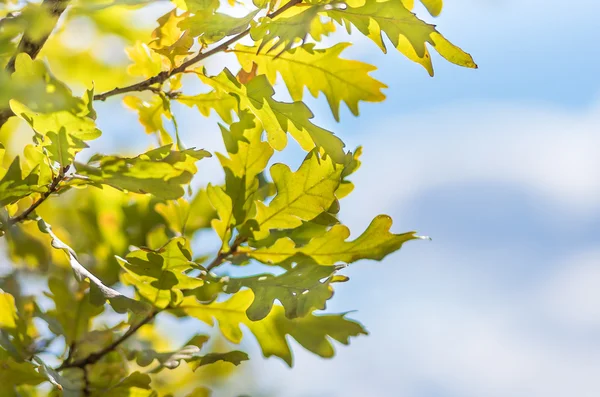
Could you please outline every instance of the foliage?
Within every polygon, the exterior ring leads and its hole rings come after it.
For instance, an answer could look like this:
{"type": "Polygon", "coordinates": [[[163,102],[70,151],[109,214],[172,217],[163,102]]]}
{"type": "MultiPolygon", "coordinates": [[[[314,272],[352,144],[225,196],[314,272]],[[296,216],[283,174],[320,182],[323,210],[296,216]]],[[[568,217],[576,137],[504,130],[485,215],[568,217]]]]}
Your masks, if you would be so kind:
{"type": "MultiPolygon", "coordinates": [[[[351,175],[360,167],[360,148],[350,152],[335,133],[317,125],[312,110],[303,102],[305,88],[314,97],[324,94],[335,120],[340,121],[342,102],[357,117],[360,102],[383,102],[385,85],[371,74],[376,67],[341,55],[350,45],[338,28],[368,37],[385,53],[390,45],[433,75],[430,47],[451,63],[476,68],[472,58],[412,11],[414,0],[256,0],[244,3],[214,0],[171,0],[168,12],[147,20],[159,7],[148,7],[159,0],[45,0],[38,2],[0,1],[0,231],[9,265],[1,268],[0,291],[0,396],[69,396],[204,396],[236,367],[251,358],[243,350],[255,342],[265,357],[275,356],[292,367],[293,355],[289,337],[320,358],[334,356],[333,341],[347,345],[352,338],[368,333],[362,325],[345,314],[323,313],[337,286],[349,279],[342,274],[346,266],[361,260],[381,260],[417,236],[414,232],[394,233],[390,216],[378,215],[360,236],[349,239],[350,231],[339,219],[340,200],[352,191],[351,175]],[[102,134],[123,134],[129,131],[103,131],[115,100],[121,94],[124,105],[138,116],[140,128],[156,140],[144,153],[88,154],[102,134]],[[185,147],[176,117],[182,103],[208,117],[213,112],[220,118],[224,152],[185,147]],[[219,161],[224,174],[224,182],[202,186],[192,181],[200,163],[219,161]],[[272,160],[274,153],[285,149],[291,137],[307,154],[296,168],[272,160]],[[169,321],[187,325],[195,335],[186,343],[178,344],[159,325],[169,321]],[[230,67],[210,72],[203,61],[228,54],[230,67]],[[212,232],[220,241],[218,250],[207,256],[200,237],[212,232]],[[278,79],[284,83],[291,100],[282,100],[275,90],[278,79]],[[106,46],[117,38],[129,60],[106,46]],[[103,100],[112,103],[97,111],[95,105],[103,100]]],[[[442,9],[442,0],[420,0],[433,17],[442,9]]]]}

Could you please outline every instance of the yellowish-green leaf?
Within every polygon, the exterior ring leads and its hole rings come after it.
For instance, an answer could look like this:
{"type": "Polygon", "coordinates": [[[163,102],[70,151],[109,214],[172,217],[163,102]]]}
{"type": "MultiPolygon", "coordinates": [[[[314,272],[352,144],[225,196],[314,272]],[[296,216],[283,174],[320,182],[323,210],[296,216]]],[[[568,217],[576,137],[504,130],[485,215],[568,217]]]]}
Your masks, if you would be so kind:
{"type": "Polygon", "coordinates": [[[246,30],[250,23],[260,10],[253,11],[244,17],[240,18],[233,17],[229,15],[221,13],[215,13],[206,9],[205,11],[197,11],[194,15],[183,19],[178,25],[180,29],[189,31],[193,37],[197,37],[202,43],[209,44],[219,41],[225,37],[238,34],[246,30]]]}
{"type": "Polygon", "coordinates": [[[287,143],[286,131],[290,133],[306,151],[310,150],[315,146],[323,148],[326,154],[339,163],[343,162],[345,158],[343,142],[329,131],[315,125],[310,121],[314,116],[304,103],[299,101],[291,103],[280,102],[273,99],[274,91],[266,76],[262,75],[252,79],[246,84],[241,84],[227,68],[220,74],[213,77],[207,77],[199,72],[199,77],[207,84],[220,91],[235,95],[239,102],[239,109],[250,111],[261,123],[266,132],[269,144],[276,150],[283,150],[287,143]]]}
{"type": "Polygon", "coordinates": [[[274,164],[271,168],[271,176],[277,188],[277,196],[267,205],[262,202],[257,202],[257,213],[254,220],[256,223],[254,233],[255,239],[260,239],[268,236],[270,229],[290,229],[300,226],[303,221],[312,220],[329,209],[336,199],[335,193],[339,185],[344,167],[335,163],[329,158],[322,158],[316,149],[309,154],[296,172],[292,172],[288,166],[280,163],[274,164]]]}
{"type": "Polygon", "coordinates": [[[254,208],[254,200],[260,199],[260,184],[258,176],[265,168],[274,151],[268,143],[261,141],[262,126],[256,124],[251,114],[242,113],[240,121],[231,125],[231,132],[221,125],[221,128],[228,156],[216,153],[225,171],[226,180],[224,189],[213,187],[209,191],[209,196],[213,205],[218,212],[220,220],[213,220],[213,227],[221,238],[225,246],[230,237],[232,227],[244,223],[254,208]]]}
{"type": "Polygon", "coordinates": [[[61,128],[59,132],[57,133],[51,131],[47,133],[47,136],[50,141],[45,147],[49,154],[50,159],[57,162],[62,167],[69,165],[73,162],[76,154],[83,149],[87,148],[88,146],[84,141],[80,140],[74,136],[66,133],[65,129],[61,128]]]}
{"type": "Polygon", "coordinates": [[[69,286],[68,279],[53,277],[48,280],[48,285],[51,293],[50,297],[54,302],[55,308],[45,313],[45,319],[50,319],[54,320],[48,322],[51,331],[57,335],[63,335],[67,346],[80,339],[79,338],[90,330],[91,322],[94,317],[103,312],[103,306],[94,305],[90,300],[90,295],[85,293],[83,286],[73,291],[69,286]]]}
{"type": "Polygon", "coordinates": [[[341,267],[331,266],[317,266],[310,264],[299,264],[295,267],[278,276],[267,274],[261,274],[254,276],[242,278],[233,278],[228,281],[225,293],[236,293],[242,288],[249,288],[253,291],[254,299],[248,308],[246,314],[251,321],[258,321],[264,319],[271,311],[275,300],[279,301],[284,307],[286,317],[291,319],[306,316],[314,310],[323,310],[327,301],[333,296],[332,282],[346,281],[346,277],[334,276],[334,273],[341,267]]]}
{"type": "Polygon", "coordinates": [[[140,123],[144,126],[146,134],[158,134],[162,144],[168,144],[173,142],[167,130],[165,129],[163,121],[163,116],[168,119],[172,119],[173,117],[170,110],[168,99],[160,95],[154,95],[150,101],[145,101],[138,97],[134,96],[125,96],[122,101],[130,108],[137,111],[140,123]]]}
{"type": "Polygon", "coordinates": [[[234,97],[223,91],[212,91],[210,92],[191,96],[185,95],[181,95],[176,98],[177,101],[184,104],[189,107],[196,107],[204,117],[208,117],[212,108],[226,123],[231,123],[232,121],[231,113],[237,105],[237,103],[234,97]]]}
{"type": "Polygon", "coordinates": [[[158,393],[152,390],[150,385],[151,381],[150,376],[136,371],[132,373],[120,382],[106,390],[99,389],[97,393],[92,393],[92,397],[110,396],[113,397],[158,397],[158,393]]]}
{"type": "Polygon", "coordinates": [[[47,187],[43,186],[38,186],[38,180],[40,166],[33,168],[26,177],[23,177],[19,157],[15,157],[11,164],[4,174],[0,182],[0,206],[4,206],[12,203],[35,192],[42,192],[47,190],[47,187]]]}
{"type": "Polygon", "coordinates": [[[240,365],[244,361],[249,360],[247,353],[238,350],[224,353],[209,353],[205,355],[192,358],[188,362],[193,371],[195,371],[199,368],[203,366],[209,365],[221,361],[226,362],[232,364],[236,366],[240,365]]]}
{"type": "Polygon", "coordinates": [[[188,241],[182,237],[171,239],[163,248],[155,251],[143,249],[130,252],[125,258],[117,257],[118,262],[127,273],[123,275],[123,280],[128,284],[134,285],[140,295],[157,307],[162,309],[172,304],[177,305],[183,298],[182,290],[191,289],[201,286],[203,281],[197,278],[187,276],[184,272],[196,267],[192,261],[191,252],[188,241]]]}
{"type": "Polygon", "coordinates": [[[394,234],[390,232],[392,221],[390,217],[381,215],[374,219],[366,230],[357,239],[350,241],[345,241],[350,235],[350,231],[346,226],[336,225],[323,235],[312,239],[305,245],[297,246],[292,239],[285,237],[278,240],[271,246],[254,250],[242,246],[240,250],[247,253],[251,257],[265,263],[277,264],[299,254],[311,258],[316,264],[329,266],[339,262],[350,263],[363,259],[381,260],[389,254],[399,249],[405,242],[420,238],[413,232],[394,234]]]}
{"type": "Polygon", "coordinates": [[[271,84],[275,84],[279,72],[288,89],[293,100],[302,100],[305,86],[315,98],[321,91],[325,95],[336,120],[339,120],[339,110],[340,102],[344,101],[354,115],[359,115],[358,105],[359,101],[378,102],[385,100],[385,95],[380,91],[387,86],[368,75],[375,67],[362,62],[340,58],[341,52],[348,47],[350,43],[340,43],[328,49],[315,49],[313,44],[306,44],[277,55],[263,52],[257,53],[256,48],[239,45],[235,48],[235,52],[243,68],[247,70],[251,69],[253,64],[258,65],[258,73],[266,74],[271,84]]]}
{"type": "Polygon", "coordinates": [[[186,18],[186,15],[177,15],[177,8],[158,18],[159,27],[154,30],[152,34],[154,40],[149,43],[149,47],[158,53],[168,58],[173,68],[176,64],[176,60],[184,57],[190,54],[190,50],[194,43],[193,38],[188,31],[183,31],[178,27],[178,23],[186,18]]]}
{"type": "Polygon", "coordinates": [[[162,71],[162,60],[160,55],[150,49],[147,45],[140,42],[138,42],[133,46],[127,49],[127,53],[129,57],[133,62],[127,69],[128,73],[135,76],[141,76],[145,78],[153,77],[162,71]]]}
{"type": "Polygon", "coordinates": [[[107,299],[115,311],[123,313],[128,310],[134,313],[144,313],[148,311],[148,305],[127,297],[114,289],[105,285],[102,281],[88,270],[80,263],[74,250],[68,245],[59,239],[53,231],[50,225],[46,223],[43,219],[38,218],[38,226],[41,232],[48,234],[52,239],[51,244],[54,249],[61,250],[67,255],[69,263],[74,273],[77,280],[81,282],[85,279],[88,279],[90,284],[90,302],[98,306],[104,305],[107,299]]]}
{"type": "Polygon", "coordinates": [[[18,101],[11,100],[10,105],[12,111],[30,125],[34,131],[41,135],[45,135],[49,132],[58,132],[63,129],[70,135],[80,140],[92,140],[97,138],[101,135],[101,131],[97,128],[94,120],[87,116],[87,108],[84,114],[75,114],[66,110],[61,110],[50,113],[40,113],[32,110],[18,101]]]}
{"type": "Polygon", "coordinates": [[[176,199],[182,197],[185,193],[182,185],[188,184],[197,170],[195,162],[206,157],[210,157],[210,153],[203,150],[188,149],[181,151],[170,150],[172,145],[166,145],[132,158],[113,156],[96,155],[91,158],[88,164],[76,163],[77,174],[86,177],[80,182],[100,185],[105,184],[125,191],[144,194],[148,193],[163,199],[176,199]]]}
{"type": "Polygon", "coordinates": [[[326,35],[334,29],[323,28],[322,24],[319,18],[318,13],[323,10],[321,6],[312,6],[310,7],[295,7],[287,10],[276,18],[272,19],[268,17],[264,17],[256,26],[252,27],[250,34],[254,41],[261,41],[258,47],[259,52],[268,45],[267,52],[277,49],[280,53],[291,48],[297,42],[304,42],[309,33],[315,41],[320,41],[322,35],[326,35]]]}
{"type": "Polygon", "coordinates": [[[240,326],[245,325],[256,338],[265,357],[276,356],[282,358],[290,367],[292,363],[292,354],[286,337],[288,334],[307,350],[322,357],[328,358],[334,356],[334,349],[329,339],[333,339],[343,344],[349,344],[350,337],[368,333],[358,322],[346,319],[344,315],[320,315],[310,314],[302,318],[288,319],[285,315],[283,307],[275,305],[269,315],[262,320],[254,322],[248,319],[246,312],[252,303],[254,294],[249,290],[244,290],[237,293],[225,302],[215,302],[205,305],[200,304],[195,297],[186,297],[178,309],[182,313],[197,318],[210,325],[214,325],[216,319],[223,336],[233,343],[239,344],[242,340],[243,335],[240,326]]]}
{"type": "MultiPolygon", "coordinates": [[[[429,24],[421,20],[414,14],[407,9],[401,0],[389,0],[385,1],[367,0],[363,5],[349,5],[345,8],[334,7],[326,13],[340,24],[345,25],[349,31],[351,25],[355,26],[360,32],[370,38],[386,53],[386,48],[381,35],[385,34],[395,47],[410,59],[421,64],[433,75],[433,70],[430,57],[425,43],[432,45],[446,60],[461,66],[475,68],[477,67],[471,56],[449,42],[436,30],[434,25],[429,24]]],[[[435,12],[435,2],[429,2],[433,9],[435,12]]]]}

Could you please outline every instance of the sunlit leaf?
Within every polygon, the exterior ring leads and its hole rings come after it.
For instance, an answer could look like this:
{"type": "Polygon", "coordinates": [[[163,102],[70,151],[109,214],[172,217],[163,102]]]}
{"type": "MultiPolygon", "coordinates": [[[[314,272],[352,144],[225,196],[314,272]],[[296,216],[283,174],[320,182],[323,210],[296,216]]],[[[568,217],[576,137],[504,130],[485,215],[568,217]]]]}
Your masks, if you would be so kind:
{"type": "Polygon", "coordinates": [[[344,101],[354,115],[358,115],[358,101],[379,102],[386,98],[380,91],[387,86],[369,76],[369,72],[376,70],[373,66],[357,61],[340,58],[341,52],[348,47],[350,43],[340,43],[328,49],[315,49],[313,44],[306,44],[282,53],[277,56],[271,53],[257,52],[255,48],[241,45],[236,46],[235,52],[242,66],[248,70],[254,64],[258,65],[258,72],[266,74],[272,84],[276,83],[277,73],[281,75],[293,100],[302,100],[305,86],[315,98],[321,92],[325,94],[335,118],[339,121],[339,108],[340,102],[344,101]]]}
{"type": "Polygon", "coordinates": [[[182,290],[195,288],[204,284],[201,279],[188,276],[184,273],[194,267],[188,241],[184,238],[180,237],[171,240],[164,247],[155,251],[142,249],[130,252],[125,258],[117,258],[119,263],[126,272],[123,277],[127,283],[135,286],[139,294],[158,308],[164,308],[171,304],[178,304],[183,298],[182,290]]]}
{"type": "Polygon", "coordinates": [[[305,348],[315,354],[325,358],[334,356],[334,350],[329,338],[333,339],[343,344],[349,344],[349,338],[367,333],[359,323],[346,319],[344,315],[320,315],[310,314],[302,318],[290,319],[286,318],[283,307],[279,306],[274,306],[269,315],[260,321],[253,322],[247,318],[246,312],[253,300],[253,293],[249,290],[239,292],[225,302],[216,302],[206,305],[202,305],[193,297],[187,297],[178,308],[181,312],[199,319],[210,325],[214,325],[216,320],[223,335],[233,343],[240,343],[243,335],[240,325],[245,325],[256,338],[265,357],[278,356],[290,366],[292,365],[292,355],[286,336],[289,335],[305,348]]]}
{"type": "Polygon", "coordinates": [[[313,117],[312,113],[304,103],[296,101],[292,103],[280,102],[273,99],[274,92],[265,75],[258,76],[245,85],[240,83],[226,68],[222,73],[214,77],[206,77],[200,74],[200,78],[207,84],[212,86],[217,90],[234,95],[238,98],[240,108],[251,112],[261,123],[267,134],[269,143],[275,150],[283,150],[287,143],[286,131],[290,133],[305,150],[310,150],[315,146],[323,148],[328,155],[338,162],[342,162],[344,157],[344,143],[329,131],[317,126],[310,121],[313,117]]]}
{"type": "Polygon", "coordinates": [[[132,158],[125,157],[97,155],[91,158],[89,164],[76,163],[78,174],[85,177],[84,182],[109,185],[115,188],[136,193],[148,193],[164,199],[176,199],[183,196],[184,192],[182,185],[188,184],[197,170],[195,162],[211,155],[203,150],[188,149],[183,151],[171,150],[171,145],[166,145],[132,158]]]}
{"type": "Polygon", "coordinates": [[[247,310],[247,315],[250,320],[255,321],[261,320],[269,314],[273,306],[275,299],[282,303],[287,318],[303,317],[316,309],[325,309],[325,302],[331,298],[334,292],[329,283],[336,281],[345,281],[345,278],[335,278],[334,273],[341,267],[329,266],[319,266],[300,264],[292,269],[278,276],[274,276],[270,274],[265,274],[242,278],[232,278],[228,281],[226,292],[234,293],[245,287],[251,289],[254,294],[254,300],[247,310]]]}

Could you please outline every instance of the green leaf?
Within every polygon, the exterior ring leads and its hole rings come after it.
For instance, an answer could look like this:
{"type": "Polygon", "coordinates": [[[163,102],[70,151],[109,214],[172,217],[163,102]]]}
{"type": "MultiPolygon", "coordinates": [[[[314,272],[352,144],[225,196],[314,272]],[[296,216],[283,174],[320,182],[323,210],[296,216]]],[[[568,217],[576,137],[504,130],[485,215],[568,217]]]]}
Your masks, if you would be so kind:
{"type": "Polygon", "coordinates": [[[391,217],[380,215],[375,218],[364,232],[359,237],[352,241],[345,241],[350,235],[350,230],[344,225],[335,225],[327,232],[310,240],[307,244],[299,246],[291,239],[287,237],[278,239],[273,246],[253,250],[247,247],[239,247],[240,251],[261,262],[274,264],[285,261],[298,254],[311,258],[317,264],[326,266],[341,262],[350,263],[363,259],[381,260],[389,254],[399,249],[407,241],[421,238],[413,232],[398,234],[389,233],[392,223],[391,217]]]}
{"type": "Polygon", "coordinates": [[[93,397],[107,396],[116,397],[158,397],[158,393],[152,390],[150,385],[151,379],[149,375],[136,371],[131,374],[117,384],[105,390],[92,394],[93,397]]]}
{"type": "MultiPolygon", "coordinates": [[[[423,21],[407,9],[401,0],[390,0],[386,1],[366,0],[365,4],[354,6],[349,4],[346,8],[334,7],[326,13],[338,23],[345,26],[349,30],[351,25],[355,26],[361,33],[370,38],[385,52],[387,51],[382,36],[383,32],[396,48],[410,59],[422,65],[433,75],[433,70],[430,56],[426,46],[427,42],[436,49],[446,60],[461,66],[473,68],[477,67],[471,56],[452,44],[439,33],[434,26],[423,21]]],[[[429,3],[434,5],[434,1],[429,3]]]]}
{"type": "Polygon", "coordinates": [[[133,355],[136,360],[137,366],[146,367],[150,365],[156,360],[159,364],[157,368],[152,370],[152,373],[159,372],[162,368],[173,369],[177,368],[182,360],[187,361],[191,360],[199,354],[203,343],[207,341],[208,337],[204,336],[203,339],[195,339],[202,342],[199,344],[187,344],[183,347],[175,351],[163,352],[157,352],[153,350],[147,350],[134,351],[133,355]]]}
{"type": "MultiPolygon", "coordinates": [[[[37,112],[46,113],[64,111],[77,113],[85,107],[83,101],[79,98],[73,96],[71,91],[67,86],[52,75],[42,60],[32,60],[28,54],[21,52],[16,56],[15,65],[15,72],[10,76],[10,80],[6,82],[2,81],[2,91],[0,94],[0,104],[2,108],[7,107],[8,103],[10,99],[16,100],[27,105],[37,112]]],[[[40,20],[32,21],[28,24],[39,24],[40,20]]]]}
{"type": "Polygon", "coordinates": [[[186,276],[185,272],[196,267],[192,260],[189,243],[183,236],[171,240],[162,248],[155,251],[142,249],[130,252],[125,259],[117,257],[118,262],[127,273],[123,275],[123,280],[128,284],[134,285],[139,294],[155,306],[162,309],[172,304],[177,305],[183,298],[182,290],[191,289],[201,286],[203,281],[197,278],[186,276]]]}
{"type": "Polygon", "coordinates": [[[258,73],[266,74],[271,84],[275,84],[279,72],[288,89],[293,100],[302,100],[305,86],[315,98],[321,91],[325,95],[336,120],[339,120],[339,105],[343,100],[354,115],[358,115],[358,101],[379,102],[385,100],[385,95],[380,91],[387,86],[369,76],[369,72],[376,70],[374,66],[357,61],[340,58],[340,53],[350,46],[350,43],[340,43],[328,49],[315,49],[313,44],[307,44],[282,53],[277,56],[270,53],[257,53],[256,48],[238,45],[235,50],[238,59],[245,70],[250,70],[254,64],[258,65],[258,73]]]}
{"type": "Polygon", "coordinates": [[[326,358],[332,357],[334,353],[330,338],[347,345],[350,337],[367,334],[366,330],[359,323],[346,319],[343,314],[329,315],[320,315],[310,314],[302,318],[290,319],[286,318],[283,307],[279,306],[274,306],[269,315],[262,320],[254,322],[248,319],[246,312],[253,300],[252,290],[245,290],[239,292],[224,302],[214,302],[207,305],[202,305],[193,297],[186,297],[178,308],[179,312],[199,319],[212,326],[218,321],[220,330],[226,339],[233,343],[240,344],[243,335],[240,325],[245,325],[256,338],[265,357],[276,356],[284,360],[288,365],[292,367],[292,355],[286,336],[290,335],[302,346],[313,353],[326,358]]]}
{"type": "Polygon", "coordinates": [[[66,110],[57,111],[50,113],[45,113],[35,112],[23,104],[11,99],[10,104],[11,110],[18,116],[24,120],[40,135],[44,136],[50,132],[58,132],[63,128],[66,133],[79,140],[92,140],[97,138],[101,135],[101,131],[97,128],[94,120],[87,115],[88,110],[86,109],[85,114],[75,114],[66,110]]]}
{"type": "Polygon", "coordinates": [[[148,311],[148,306],[142,302],[136,301],[123,295],[117,291],[103,284],[102,281],[95,276],[80,263],[73,249],[59,239],[54,233],[50,225],[46,223],[43,219],[38,218],[38,226],[41,232],[48,234],[52,240],[51,244],[53,248],[61,250],[67,255],[69,262],[77,280],[81,282],[85,279],[88,279],[90,283],[90,296],[91,302],[97,305],[103,305],[107,299],[115,311],[122,313],[128,310],[134,313],[144,313],[148,311]]]}
{"type": "Polygon", "coordinates": [[[15,157],[8,169],[0,181],[0,206],[4,206],[15,202],[22,198],[30,195],[35,192],[42,192],[47,190],[47,187],[43,186],[38,186],[39,167],[35,167],[26,177],[23,177],[19,157],[15,157]]]}
{"type": "Polygon", "coordinates": [[[276,150],[283,150],[287,143],[286,131],[290,133],[299,144],[307,151],[316,146],[324,149],[327,155],[332,157],[336,162],[343,162],[345,156],[343,142],[329,131],[315,125],[310,121],[314,116],[304,103],[299,101],[291,103],[280,102],[273,99],[274,91],[264,74],[252,79],[246,84],[241,84],[227,68],[220,74],[213,77],[206,77],[200,72],[199,76],[202,81],[219,91],[234,95],[238,99],[240,110],[248,110],[260,121],[267,134],[269,144],[276,150]]]}
{"type": "Polygon", "coordinates": [[[209,353],[203,356],[195,357],[187,361],[194,372],[200,367],[212,364],[221,361],[225,362],[230,363],[236,366],[240,365],[244,361],[250,360],[247,353],[237,350],[224,353],[209,353]]]}
{"type": "Polygon", "coordinates": [[[216,153],[226,173],[225,188],[209,186],[207,192],[213,207],[218,211],[219,219],[212,220],[212,226],[223,242],[225,249],[231,236],[232,227],[245,223],[249,213],[254,209],[254,200],[260,199],[260,187],[259,174],[264,170],[274,151],[267,142],[260,141],[263,130],[260,125],[256,125],[252,116],[247,113],[242,113],[241,120],[231,125],[231,131],[220,125],[228,156],[216,153]]]}
{"type": "Polygon", "coordinates": [[[267,237],[271,229],[290,229],[300,226],[302,222],[312,220],[329,209],[336,200],[335,193],[339,185],[344,167],[333,162],[331,158],[322,158],[316,149],[308,154],[297,172],[292,172],[288,166],[280,163],[274,164],[271,168],[271,176],[277,188],[277,193],[274,199],[267,205],[260,201],[256,203],[257,211],[254,220],[254,238],[259,239],[267,237]]]}
{"type": "Polygon", "coordinates": [[[304,42],[310,32],[315,41],[320,41],[322,32],[319,28],[311,29],[314,23],[320,24],[318,13],[322,10],[322,6],[312,6],[307,8],[292,8],[288,10],[274,19],[267,17],[262,18],[259,24],[253,27],[250,33],[253,40],[257,41],[261,40],[257,52],[261,52],[269,44],[268,53],[278,48],[280,53],[292,48],[295,42],[304,42]]]}
{"type": "Polygon", "coordinates": [[[57,162],[62,167],[69,165],[73,162],[76,154],[83,149],[87,148],[88,146],[84,141],[80,140],[74,136],[67,134],[64,128],[61,128],[58,134],[52,131],[47,133],[50,143],[45,147],[49,154],[50,159],[57,162]]]}
{"type": "Polygon", "coordinates": [[[86,177],[85,182],[96,184],[105,184],[121,190],[144,194],[148,193],[163,199],[176,199],[183,196],[185,192],[182,186],[188,184],[197,170],[195,162],[206,157],[210,157],[210,153],[203,150],[188,149],[181,151],[171,150],[171,145],[166,145],[132,158],[100,155],[93,156],[88,164],[76,163],[78,174],[86,177]]]}
{"type": "Polygon", "coordinates": [[[279,300],[285,309],[285,316],[291,319],[299,317],[304,317],[316,309],[321,310],[325,309],[325,304],[333,295],[333,290],[330,285],[333,282],[346,281],[345,277],[337,277],[333,274],[343,267],[329,266],[317,266],[310,264],[300,264],[292,269],[280,275],[263,274],[244,278],[233,278],[228,281],[225,293],[236,293],[242,288],[249,288],[253,291],[254,299],[252,303],[247,309],[246,314],[251,321],[263,320],[271,311],[275,300],[279,300]]]}
{"type": "Polygon", "coordinates": [[[103,307],[95,305],[91,302],[89,294],[85,294],[80,287],[78,291],[73,291],[69,286],[67,280],[56,277],[51,277],[48,281],[48,285],[51,293],[50,297],[54,302],[55,308],[46,312],[44,317],[48,323],[51,331],[57,335],[63,335],[67,346],[76,341],[84,334],[90,330],[91,322],[95,316],[99,315],[103,311],[103,307]]]}
{"type": "Polygon", "coordinates": [[[47,380],[44,376],[36,371],[36,367],[30,362],[17,362],[10,358],[0,359],[0,392],[10,395],[8,393],[13,391],[14,386],[23,385],[37,385],[47,380]]]}
{"type": "Polygon", "coordinates": [[[67,377],[62,376],[56,371],[50,367],[40,358],[36,356],[32,359],[39,365],[39,373],[46,378],[47,381],[49,382],[59,390],[67,393],[72,391],[81,390],[85,385],[82,379],[78,379],[74,380],[67,377]]]}
{"type": "Polygon", "coordinates": [[[196,107],[203,116],[208,117],[212,108],[226,123],[232,123],[232,118],[231,113],[237,105],[237,103],[234,97],[222,91],[210,91],[210,92],[192,96],[182,95],[176,97],[177,101],[184,104],[189,107],[196,107]]]}
{"type": "Polygon", "coordinates": [[[193,198],[189,201],[183,198],[175,200],[170,200],[164,203],[157,203],[155,207],[156,212],[161,215],[165,223],[169,226],[170,230],[178,234],[191,236],[198,230],[210,227],[210,222],[217,216],[211,204],[205,188],[197,191],[193,198]]]}
{"type": "Polygon", "coordinates": [[[203,43],[208,44],[216,42],[228,36],[236,35],[246,30],[250,23],[260,10],[253,11],[241,18],[237,18],[226,14],[213,12],[212,10],[197,10],[195,14],[184,19],[178,24],[179,28],[189,31],[191,35],[203,43]]]}

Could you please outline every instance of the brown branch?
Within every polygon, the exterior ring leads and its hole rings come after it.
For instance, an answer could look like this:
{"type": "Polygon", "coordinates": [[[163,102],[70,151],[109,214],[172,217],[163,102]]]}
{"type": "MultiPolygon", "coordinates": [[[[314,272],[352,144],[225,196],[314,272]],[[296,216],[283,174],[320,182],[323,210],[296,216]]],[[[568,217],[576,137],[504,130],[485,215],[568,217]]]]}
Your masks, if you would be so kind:
{"type": "Polygon", "coordinates": [[[93,353],[82,359],[71,362],[66,361],[54,370],[59,371],[69,368],[84,368],[85,366],[93,364],[97,362],[106,355],[114,350],[133,335],[144,325],[150,322],[159,312],[153,310],[141,321],[137,324],[130,327],[121,337],[114,341],[109,345],[97,352],[93,353]]]}
{"type": "MultiPolygon", "coordinates": [[[[151,86],[155,84],[162,84],[173,75],[185,72],[187,68],[215,54],[225,51],[228,47],[246,36],[250,33],[250,27],[244,31],[234,36],[217,46],[205,52],[200,52],[192,58],[186,61],[179,66],[169,71],[164,71],[155,76],[141,82],[124,87],[118,87],[104,93],[98,94],[94,96],[94,100],[104,101],[109,97],[129,92],[152,90],[151,86]]],[[[277,10],[267,15],[268,18],[275,18],[292,7],[302,2],[302,0],[291,0],[277,10]]]]}
{"type": "Polygon", "coordinates": [[[246,239],[238,237],[227,251],[220,251],[213,261],[206,267],[207,271],[211,271],[212,270],[223,263],[229,256],[236,254],[239,247],[246,239]]]}
{"type": "MultiPolygon", "coordinates": [[[[47,9],[51,17],[52,22],[47,31],[39,37],[32,38],[31,32],[35,29],[39,29],[38,24],[34,20],[24,33],[19,43],[16,54],[11,57],[5,69],[11,75],[15,70],[15,63],[17,54],[22,53],[27,53],[33,60],[37,56],[51,34],[59,18],[66,8],[70,0],[44,0],[41,6],[47,9]]],[[[0,127],[2,127],[10,117],[14,115],[10,108],[0,109],[0,127]]],[[[40,34],[37,32],[36,36],[40,34]]]]}
{"type": "Polygon", "coordinates": [[[42,193],[41,197],[33,203],[30,207],[25,210],[20,214],[14,217],[10,218],[6,221],[6,226],[10,227],[25,220],[47,199],[54,193],[58,191],[61,182],[65,179],[65,175],[69,168],[68,164],[67,166],[61,168],[58,174],[53,179],[46,192],[42,193]]]}

